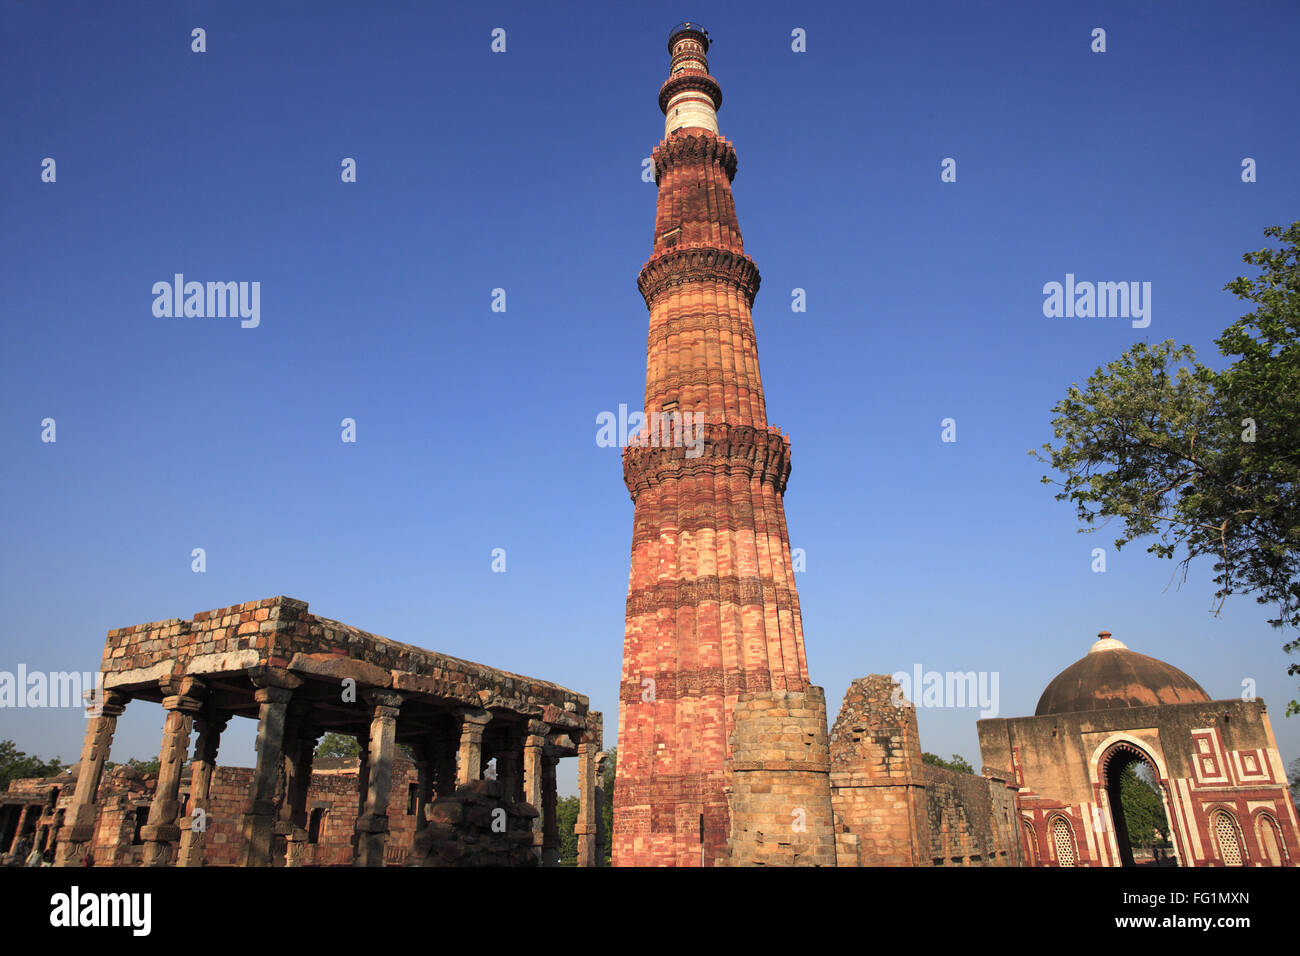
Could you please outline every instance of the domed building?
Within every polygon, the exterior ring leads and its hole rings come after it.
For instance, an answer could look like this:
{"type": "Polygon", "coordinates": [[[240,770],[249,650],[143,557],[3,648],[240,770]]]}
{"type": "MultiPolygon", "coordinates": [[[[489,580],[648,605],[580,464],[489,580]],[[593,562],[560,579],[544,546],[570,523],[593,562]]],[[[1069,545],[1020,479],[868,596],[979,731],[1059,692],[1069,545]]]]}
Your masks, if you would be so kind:
{"type": "Polygon", "coordinates": [[[1108,631],[1102,631],[1085,656],[1068,667],[1050,682],[1040,698],[1034,715],[1070,713],[1084,711],[1208,702],[1209,696],[1191,677],[1172,665],[1128,649],[1126,645],[1112,637],[1108,631]]]}
{"type": "Polygon", "coordinates": [[[1212,700],[1200,684],[1176,666],[1137,652],[1103,630],[1086,654],[1047,683],[1032,717],[980,720],[978,726],[984,772],[1003,774],[1017,788],[1026,863],[1038,866],[1187,865],[1196,866],[1300,866],[1300,825],[1263,700],[1212,700]]]}

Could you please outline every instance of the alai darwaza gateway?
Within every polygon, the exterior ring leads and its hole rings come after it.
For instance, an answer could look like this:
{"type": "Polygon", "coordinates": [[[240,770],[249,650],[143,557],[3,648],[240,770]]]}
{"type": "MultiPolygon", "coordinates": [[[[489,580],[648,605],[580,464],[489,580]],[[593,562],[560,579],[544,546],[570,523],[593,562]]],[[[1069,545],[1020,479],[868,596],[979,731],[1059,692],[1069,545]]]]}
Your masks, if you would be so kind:
{"type": "Polygon", "coordinates": [[[981,720],[978,725],[983,764],[1008,770],[1017,786],[1028,866],[1122,866],[1137,863],[1120,806],[1120,777],[1131,764],[1144,765],[1161,798],[1165,820],[1161,829],[1170,847],[1168,856],[1151,861],[1188,866],[1295,866],[1300,858],[1296,812],[1264,702],[1259,699],[1212,700],[1195,680],[1171,664],[1140,654],[1103,630],[1084,657],[1069,666],[1046,686],[1033,717],[981,720]]]}

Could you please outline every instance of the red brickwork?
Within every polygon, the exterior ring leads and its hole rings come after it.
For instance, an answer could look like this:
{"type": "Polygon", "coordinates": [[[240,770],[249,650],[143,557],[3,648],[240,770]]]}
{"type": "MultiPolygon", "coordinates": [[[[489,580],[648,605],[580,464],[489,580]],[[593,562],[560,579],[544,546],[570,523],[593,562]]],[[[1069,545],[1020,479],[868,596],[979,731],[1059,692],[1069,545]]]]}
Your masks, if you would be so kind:
{"type": "MultiPolygon", "coordinates": [[[[620,702],[613,855],[615,865],[710,865],[727,860],[730,829],[725,768],[737,694],[761,692],[803,692],[810,686],[782,497],[789,472],[789,440],[767,422],[751,311],[760,275],[745,253],[730,187],[737,163],[733,146],[707,128],[685,126],[672,132],[652,153],[659,190],[653,252],[638,281],[650,313],[645,400],[646,417],[666,413],[702,416],[702,454],[688,444],[666,448],[649,439],[624,450],[624,477],[635,506],[620,702]]],[[[665,85],[662,106],[684,89],[721,101],[700,49],[702,35],[675,36],[675,78],[665,85]]]]}
{"type": "MultiPolygon", "coordinates": [[[[146,848],[138,839],[138,825],[146,820],[157,786],[157,775],[145,775],[124,765],[109,769],[101,783],[92,849],[96,866],[140,866],[146,848]]],[[[324,767],[313,772],[307,798],[308,812],[318,814],[317,825],[311,830],[314,839],[305,846],[301,865],[316,866],[353,865],[354,828],[358,812],[358,760],[323,760],[324,767]]],[[[203,858],[204,866],[233,866],[241,864],[242,844],[240,817],[252,785],[253,769],[240,767],[217,767],[213,774],[207,811],[203,858]]],[[[416,819],[410,799],[411,787],[418,781],[412,761],[398,757],[393,765],[393,797],[388,813],[390,838],[385,861],[392,866],[405,862],[416,833],[416,819]]],[[[69,776],[15,780],[1,797],[7,806],[44,805],[50,793],[57,787],[56,808],[62,810],[72,806],[73,793],[69,776]]],[[[34,826],[25,829],[33,838],[41,834],[40,818],[33,817],[34,826]]],[[[537,815],[531,808],[511,809],[513,816],[537,815]]],[[[279,840],[276,863],[284,863],[284,840],[279,840]]],[[[45,845],[52,845],[57,836],[47,833],[45,845]]],[[[177,863],[174,846],[169,863],[177,863]]],[[[190,818],[184,818],[181,826],[188,829],[190,818]]]]}

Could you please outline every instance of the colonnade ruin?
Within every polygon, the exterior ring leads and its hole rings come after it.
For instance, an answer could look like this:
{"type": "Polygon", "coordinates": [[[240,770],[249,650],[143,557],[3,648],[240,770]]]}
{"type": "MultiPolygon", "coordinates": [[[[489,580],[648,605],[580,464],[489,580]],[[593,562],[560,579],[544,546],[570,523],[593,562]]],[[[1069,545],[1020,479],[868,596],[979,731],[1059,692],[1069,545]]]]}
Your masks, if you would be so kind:
{"type": "Polygon", "coordinates": [[[391,640],[309,613],[307,603],[282,596],[199,613],[190,620],[172,619],[109,631],[102,662],[103,691],[93,703],[72,797],[46,833],[54,843],[56,866],[81,865],[92,850],[103,809],[98,800],[118,718],[130,701],[160,702],[166,714],[152,799],[137,832],[143,865],[203,866],[210,814],[228,804],[213,793],[219,750],[222,734],[233,716],[257,720],[256,762],[237,812],[238,848],[232,863],[245,866],[303,865],[316,822],[308,800],[317,742],[327,731],[358,739],[360,750],[350,862],[362,866],[386,865],[395,764],[411,780],[407,812],[415,817],[406,865],[557,865],[560,857],[557,821],[557,764],[562,757],[578,758],[577,863],[595,866],[602,860],[598,784],[603,719],[584,696],[554,684],[494,669],[391,640]],[[189,773],[188,799],[182,800],[184,774],[189,773]],[[400,745],[412,756],[408,767],[400,745]]]}

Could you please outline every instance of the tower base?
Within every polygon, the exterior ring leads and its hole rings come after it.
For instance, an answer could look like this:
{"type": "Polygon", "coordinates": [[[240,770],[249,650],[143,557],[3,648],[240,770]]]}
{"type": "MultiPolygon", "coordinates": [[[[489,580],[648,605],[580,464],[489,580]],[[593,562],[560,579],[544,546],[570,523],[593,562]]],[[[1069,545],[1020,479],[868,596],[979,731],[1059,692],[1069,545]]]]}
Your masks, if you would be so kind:
{"type": "Polygon", "coordinates": [[[836,860],[829,774],[830,767],[825,698],[821,687],[809,686],[805,692],[769,692],[741,694],[736,701],[728,767],[730,818],[730,866],[836,866],[836,860]]]}

